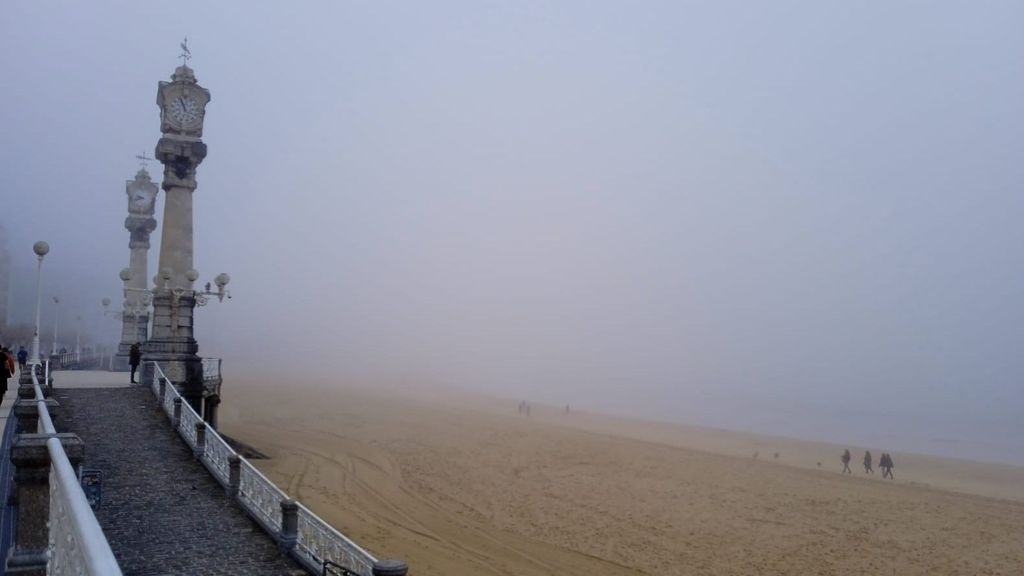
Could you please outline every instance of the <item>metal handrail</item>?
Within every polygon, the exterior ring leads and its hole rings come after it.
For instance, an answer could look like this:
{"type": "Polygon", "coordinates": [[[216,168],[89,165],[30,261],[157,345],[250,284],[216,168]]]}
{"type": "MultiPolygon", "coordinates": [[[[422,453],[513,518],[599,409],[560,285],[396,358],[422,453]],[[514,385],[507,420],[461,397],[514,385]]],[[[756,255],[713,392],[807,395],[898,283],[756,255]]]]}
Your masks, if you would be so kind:
{"type": "MultiPolygon", "coordinates": [[[[359,572],[347,567],[348,573],[363,576],[371,576],[372,566],[378,559],[361,547],[299,502],[298,506],[299,524],[294,553],[302,563],[320,569],[329,565],[342,566],[341,562],[351,562],[359,572]],[[330,540],[329,545],[330,550],[323,550],[325,543],[305,529],[306,524],[330,540]]],[[[207,427],[206,432],[206,445],[213,443],[224,444],[213,450],[206,450],[198,457],[221,485],[227,488],[230,478],[225,478],[221,468],[223,464],[217,461],[226,452],[239,458],[239,482],[237,500],[246,512],[276,539],[280,539],[282,530],[280,514],[268,516],[269,510],[260,507],[261,495],[249,493],[248,487],[257,487],[271,494],[279,507],[281,501],[288,499],[288,495],[247,460],[230,447],[214,429],[207,427]]],[[[188,402],[181,399],[181,424],[187,421],[193,425],[179,425],[178,432],[190,447],[195,448],[197,440],[193,424],[202,420],[188,402]]],[[[174,385],[167,380],[163,410],[169,417],[173,416],[173,399],[181,397],[174,385]]],[[[157,362],[151,361],[154,368],[151,391],[159,397],[159,382],[166,377],[157,362]]]]}
{"type": "MultiPolygon", "coordinates": [[[[52,557],[47,569],[47,574],[83,574],[91,576],[120,576],[122,572],[80,485],[78,478],[59,439],[51,436],[45,443],[51,460],[49,538],[52,557]],[[57,531],[63,532],[62,537],[54,536],[57,531]]],[[[34,367],[31,371],[34,391],[39,413],[39,427],[44,434],[56,434],[34,367]]]]}

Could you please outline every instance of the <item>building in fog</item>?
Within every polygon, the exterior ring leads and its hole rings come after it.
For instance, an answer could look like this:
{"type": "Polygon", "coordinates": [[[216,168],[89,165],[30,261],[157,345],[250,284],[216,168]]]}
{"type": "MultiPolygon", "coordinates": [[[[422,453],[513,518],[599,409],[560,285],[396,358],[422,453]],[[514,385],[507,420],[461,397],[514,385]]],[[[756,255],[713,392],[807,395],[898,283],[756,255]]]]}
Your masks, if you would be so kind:
{"type": "Polygon", "coordinates": [[[6,231],[2,223],[0,223],[0,334],[4,333],[8,324],[8,313],[10,278],[10,267],[11,269],[10,255],[7,249],[6,231]]]}

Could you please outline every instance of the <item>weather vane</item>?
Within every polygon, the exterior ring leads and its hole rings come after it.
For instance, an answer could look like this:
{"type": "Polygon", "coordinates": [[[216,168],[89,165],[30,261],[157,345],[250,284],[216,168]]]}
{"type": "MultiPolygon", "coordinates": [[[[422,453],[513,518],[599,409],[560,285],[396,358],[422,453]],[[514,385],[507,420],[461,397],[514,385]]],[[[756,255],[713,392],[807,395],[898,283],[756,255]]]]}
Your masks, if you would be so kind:
{"type": "Polygon", "coordinates": [[[192,58],[191,53],[187,45],[187,37],[185,37],[183,42],[180,45],[182,52],[179,56],[182,60],[183,66],[186,66],[188,61],[192,58]]]}
{"type": "Polygon", "coordinates": [[[149,157],[144,152],[140,155],[135,156],[140,162],[140,168],[146,171],[147,167],[147,162],[154,159],[149,157]]]}

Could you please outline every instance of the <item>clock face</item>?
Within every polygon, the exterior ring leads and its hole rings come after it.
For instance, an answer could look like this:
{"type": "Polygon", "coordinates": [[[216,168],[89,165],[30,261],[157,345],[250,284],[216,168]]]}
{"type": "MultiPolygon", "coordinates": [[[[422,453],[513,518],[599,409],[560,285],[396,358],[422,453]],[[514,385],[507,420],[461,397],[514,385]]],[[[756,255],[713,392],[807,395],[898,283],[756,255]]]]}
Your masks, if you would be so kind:
{"type": "Polygon", "coordinates": [[[130,202],[133,209],[141,212],[149,209],[152,198],[150,194],[146,192],[136,191],[131,193],[130,202]]]}
{"type": "Polygon", "coordinates": [[[180,95],[171,99],[168,108],[170,118],[177,124],[182,127],[190,127],[197,126],[201,120],[201,110],[198,101],[194,98],[188,95],[180,95]]]}

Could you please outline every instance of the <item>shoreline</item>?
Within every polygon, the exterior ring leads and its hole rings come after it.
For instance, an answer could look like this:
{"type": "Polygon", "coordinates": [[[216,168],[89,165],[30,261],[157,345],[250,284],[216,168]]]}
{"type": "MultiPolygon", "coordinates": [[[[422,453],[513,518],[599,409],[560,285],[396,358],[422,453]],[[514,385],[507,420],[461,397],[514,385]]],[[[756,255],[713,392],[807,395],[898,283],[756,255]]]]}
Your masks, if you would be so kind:
{"type": "MultiPolygon", "coordinates": [[[[928,488],[1019,502],[1024,502],[1024,467],[1010,463],[968,459],[908,451],[903,452],[882,446],[865,446],[707,426],[573,409],[565,416],[563,407],[531,402],[534,409],[530,417],[533,421],[567,429],[590,432],[613,438],[622,438],[751,461],[755,452],[759,453],[757,460],[801,469],[839,472],[841,468],[839,457],[844,449],[850,449],[854,457],[851,463],[855,477],[873,478],[864,474],[860,462],[865,448],[874,454],[876,478],[881,478],[876,462],[883,451],[893,454],[897,480],[928,488]],[[912,471],[922,465],[942,472],[937,478],[912,471]],[[779,451],[779,459],[773,457],[779,451]]],[[[515,411],[520,400],[438,385],[412,389],[393,387],[340,386],[326,381],[314,381],[304,385],[310,392],[317,391],[329,394],[346,394],[445,409],[462,410],[517,419],[515,411]]],[[[248,382],[268,381],[263,377],[248,382]]],[[[260,384],[261,389],[273,385],[260,384]]]]}
{"type": "Polygon", "coordinates": [[[236,381],[221,407],[222,430],[272,457],[254,462],[267,476],[353,540],[377,554],[405,559],[417,574],[460,573],[529,576],[569,575],[612,576],[658,573],[792,574],[797,573],[861,574],[923,572],[1012,574],[1024,561],[1024,469],[896,453],[896,481],[838,473],[838,450],[832,445],[572,412],[535,405],[530,417],[516,415],[516,402],[424,387],[414,394],[307,384],[284,387],[267,378],[236,381]],[[761,458],[751,459],[753,444],[760,448],[761,458]]]}

